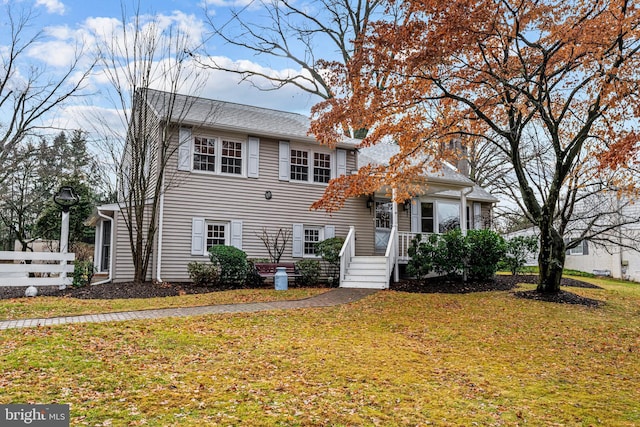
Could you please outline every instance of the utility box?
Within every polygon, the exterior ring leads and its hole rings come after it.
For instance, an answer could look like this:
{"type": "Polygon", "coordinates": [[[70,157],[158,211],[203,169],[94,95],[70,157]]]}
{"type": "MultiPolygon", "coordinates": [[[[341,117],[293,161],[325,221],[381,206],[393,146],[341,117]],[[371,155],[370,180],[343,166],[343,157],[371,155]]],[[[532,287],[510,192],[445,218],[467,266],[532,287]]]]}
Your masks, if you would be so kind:
{"type": "Polygon", "coordinates": [[[286,267],[276,267],[276,272],[274,276],[275,291],[276,290],[288,290],[288,276],[286,272],[286,267]]]}

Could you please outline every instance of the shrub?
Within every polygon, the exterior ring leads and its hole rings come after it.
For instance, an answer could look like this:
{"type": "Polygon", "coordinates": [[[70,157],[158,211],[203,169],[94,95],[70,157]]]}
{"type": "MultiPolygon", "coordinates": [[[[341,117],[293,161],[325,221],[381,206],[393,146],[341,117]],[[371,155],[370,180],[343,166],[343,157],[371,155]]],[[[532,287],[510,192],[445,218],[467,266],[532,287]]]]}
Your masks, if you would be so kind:
{"type": "Polygon", "coordinates": [[[482,280],[491,278],[497,270],[499,262],[503,258],[506,249],[504,239],[496,233],[490,230],[482,229],[484,230],[469,230],[466,237],[467,255],[467,266],[469,278],[474,279],[482,280]]]}
{"type": "Polygon", "coordinates": [[[525,264],[529,254],[537,252],[538,248],[538,240],[536,236],[518,236],[506,241],[505,248],[505,253],[500,263],[500,268],[509,270],[514,276],[521,272],[525,264]]]}
{"type": "Polygon", "coordinates": [[[410,259],[407,268],[407,273],[419,279],[423,279],[434,270],[434,265],[437,248],[438,238],[438,234],[429,234],[425,240],[422,240],[422,235],[418,233],[412,240],[408,252],[410,259]]]}
{"type": "Polygon", "coordinates": [[[202,286],[213,285],[217,283],[219,276],[218,266],[210,263],[190,262],[187,267],[189,276],[193,283],[198,286],[202,286]]]}
{"type": "Polygon", "coordinates": [[[408,251],[410,258],[407,268],[407,273],[420,279],[424,279],[429,273],[434,272],[441,275],[461,275],[466,269],[471,279],[486,279],[492,277],[497,270],[498,264],[504,253],[505,247],[504,241],[501,236],[489,230],[469,230],[465,237],[459,229],[455,229],[443,234],[430,234],[423,240],[421,235],[417,235],[412,241],[408,251]]]}
{"type": "Polygon", "coordinates": [[[435,271],[439,274],[445,274],[450,276],[461,274],[464,268],[467,255],[467,251],[465,237],[459,229],[454,229],[438,236],[437,241],[437,248],[434,255],[434,265],[435,271]]]}
{"type": "Polygon", "coordinates": [[[315,250],[317,255],[321,256],[323,260],[330,264],[333,268],[332,275],[337,276],[337,271],[339,271],[340,265],[340,259],[339,255],[345,240],[345,238],[341,237],[335,237],[326,239],[321,242],[315,244],[315,250]]]}
{"type": "Polygon", "coordinates": [[[245,284],[254,287],[261,287],[265,285],[265,280],[260,274],[258,270],[254,264],[259,263],[269,262],[269,260],[265,258],[253,258],[248,260],[247,275],[245,280],[245,284]]]}
{"type": "Polygon", "coordinates": [[[95,269],[94,265],[92,261],[80,260],[76,260],[74,264],[73,278],[72,287],[83,287],[89,285],[94,275],[95,269]]]}
{"type": "Polygon", "coordinates": [[[313,286],[318,283],[321,270],[321,266],[319,260],[307,259],[296,262],[296,267],[298,271],[301,276],[301,280],[302,284],[309,285],[313,286]]]}
{"type": "Polygon", "coordinates": [[[245,252],[232,246],[219,245],[215,245],[209,249],[211,262],[218,267],[219,275],[219,282],[226,285],[239,286],[244,284],[251,269],[245,252]]]}

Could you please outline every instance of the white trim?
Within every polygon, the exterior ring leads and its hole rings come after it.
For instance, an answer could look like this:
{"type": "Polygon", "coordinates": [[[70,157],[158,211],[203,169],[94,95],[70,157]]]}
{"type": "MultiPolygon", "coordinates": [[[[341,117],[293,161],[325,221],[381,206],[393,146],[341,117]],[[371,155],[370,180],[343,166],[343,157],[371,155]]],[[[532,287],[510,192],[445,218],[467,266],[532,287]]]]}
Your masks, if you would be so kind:
{"type": "MultiPolygon", "coordinates": [[[[105,205],[97,208],[97,212],[98,216],[104,220],[107,220],[111,222],[110,239],[111,239],[109,251],[109,260],[108,275],[107,279],[93,283],[91,285],[98,285],[111,282],[113,278],[113,265],[114,261],[115,241],[114,242],[115,224],[114,220],[115,219],[103,214],[100,209],[101,207],[110,206],[114,205],[105,205]]],[[[100,239],[100,260],[102,257],[102,228],[105,224],[101,224],[100,239]]],[[[119,207],[117,210],[113,209],[114,212],[119,211],[119,207]]],[[[95,264],[95,258],[94,260],[94,266],[95,264]]]]}

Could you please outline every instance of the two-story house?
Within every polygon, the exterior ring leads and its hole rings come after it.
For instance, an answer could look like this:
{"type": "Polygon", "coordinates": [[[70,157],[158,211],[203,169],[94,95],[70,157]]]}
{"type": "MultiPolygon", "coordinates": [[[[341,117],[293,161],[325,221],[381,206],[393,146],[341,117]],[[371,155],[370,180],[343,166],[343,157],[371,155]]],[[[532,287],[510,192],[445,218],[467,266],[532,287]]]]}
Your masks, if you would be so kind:
{"type": "MultiPolygon", "coordinates": [[[[330,179],[357,171],[358,167],[371,162],[382,163],[392,154],[394,147],[388,144],[358,150],[359,140],[346,138],[334,148],[323,146],[308,134],[309,119],[302,115],[245,105],[179,95],[180,102],[191,104],[188,112],[175,127],[171,140],[177,149],[164,173],[171,174],[171,185],[166,187],[160,202],[152,262],[148,279],[162,281],[189,281],[187,266],[188,262],[208,260],[208,248],[218,244],[233,245],[245,251],[250,258],[267,258],[268,253],[260,237],[264,229],[271,234],[282,228],[290,231],[292,236],[281,260],[289,262],[315,257],[315,243],[334,236],[347,237],[341,282],[342,286],[387,287],[391,272],[408,259],[406,251],[411,237],[416,233],[440,232],[453,224],[463,229],[485,227],[496,199],[449,166],[425,179],[425,192],[399,207],[391,201],[387,190],[350,199],[339,212],[310,211],[310,204],[321,197],[330,179]],[[367,272],[359,281],[360,267],[367,272]],[[371,263],[362,267],[358,261],[371,263]]],[[[108,275],[108,280],[119,282],[132,280],[133,272],[128,235],[122,221],[120,204],[99,206],[96,221],[95,263],[98,270],[108,275]]],[[[156,92],[156,96],[148,96],[146,107],[153,111],[162,111],[153,101],[162,99],[162,92],[156,92]]],[[[156,121],[173,120],[157,114],[156,121]]]]}

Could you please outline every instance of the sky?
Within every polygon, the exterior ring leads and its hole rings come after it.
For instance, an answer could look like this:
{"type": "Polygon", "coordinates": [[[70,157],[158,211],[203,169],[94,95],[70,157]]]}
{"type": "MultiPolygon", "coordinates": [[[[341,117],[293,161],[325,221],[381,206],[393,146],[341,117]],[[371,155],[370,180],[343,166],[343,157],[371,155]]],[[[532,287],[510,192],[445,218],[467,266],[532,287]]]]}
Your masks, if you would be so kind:
{"type": "MultiPolygon", "coordinates": [[[[42,31],[42,38],[28,49],[27,56],[32,63],[52,76],[65,70],[81,43],[90,50],[101,43],[94,35],[108,33],[121,24],[124,6],[128,17],[135,15],[133,0],[1,0],[3,7],[11,7],[12,11],[29,10],[34,14],[30,22],[32,31],[42,31]]],[[[264,22],[264,11],[260,9],[258,0],[140,0],[140,11],[143,16],[154,16],[168,25],[173,24],[186,31],[194,44],[207,40],[203,46],[208,56],[215,56],[216,61],[228,64],[239,63],[246,67],[276,74],[300,72],[289,64],[265,57],[257,57],[253,53],[229,46],[219,39],[211,36],[212,31],[207,19],[211,19],[216,25],[232,31],[231,11],[240,11],[243,19],[253,22],[264,22]]],[[[248,82],[241,82],[238,74],[208,71],[206,77],[206,84],[195,95],[210,98],[300,113],[308,115],[311,107],[321,100],[299,89],[287,87],[274,91],[261,91],[248,82]]],[[[90,77],[84,92],[86,96],[69,101],[47,119],[57,129],[87,129],[88,112],[98,112],[104,117],[114,116],[114,124],[116,112],[105,100],[109,88],[103,75],[98,72],[90,77]]],[[[0,54],[7,44],[7,17],[1,19],[0,54]]]]}

